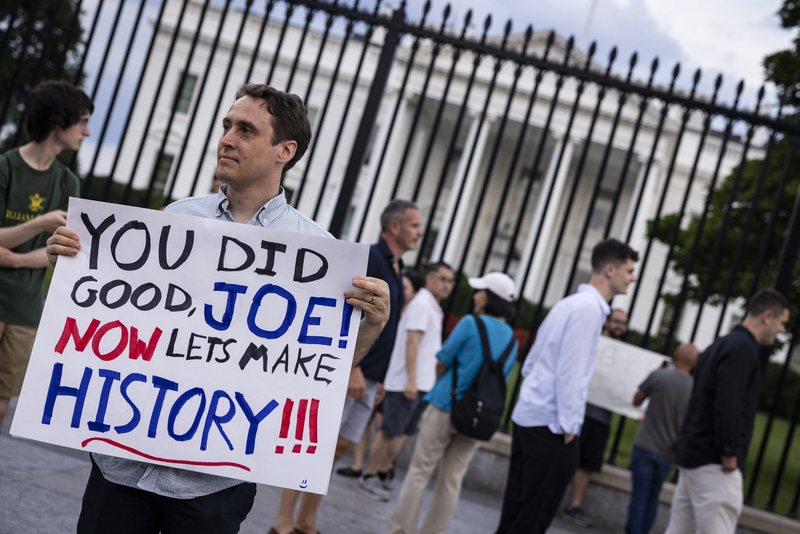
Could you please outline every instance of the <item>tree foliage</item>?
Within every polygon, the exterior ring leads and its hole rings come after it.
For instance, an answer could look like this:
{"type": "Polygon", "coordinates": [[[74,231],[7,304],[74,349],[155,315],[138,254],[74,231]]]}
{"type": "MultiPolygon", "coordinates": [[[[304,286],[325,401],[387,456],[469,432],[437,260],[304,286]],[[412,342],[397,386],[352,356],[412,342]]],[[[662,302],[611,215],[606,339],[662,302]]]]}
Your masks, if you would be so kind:
{"type": "MultiPolygon", "coordinates": [[[[764,178],[752,215],[749,231],[744,235],[762,165],[762,160],[753,160],[745,162],[734,201],[730,201],[738,170],[737,166],[712,194],[703,230],[700,234],[701,214],[694,214],[687,224],[679,230],[672,256],[672,270],[682,278],[688,276],[686,300],[700,302],[707,282],[707,303],[718,304],[726,297],[728,286],[732,281],[730,297],[749,297],[761,256],[762,246],[766,244],[764,259],[757,284],[758,288],[771,284],[776,275],[781,248],[791,214],[800,176],[800,160],[795,153],[776,213],[772,232],[769,231],[774,206],[789,150],[789,140],[783,139],[774,144],[771,156],[764,170],[764,178]],[[739,263],[735,272],[732,271],[743,239],[744,243],[739,263]],[[727,224],[723,227],[726,209],[729,213],[727,224]],[[714,267],[715,251],[718,255],[714,267]],[[696,256],[691,258],[693,248],[696,256]]],[[[669,246],[678,220],[677,214],[666,215],[658,224],[650,220],[650,235],[669,246]]],[[[796,303],[800,292],[795,282],[788,297],[796,303]]]]}
{"type": "MultiPolygon", "coordinates": [[[[796,108],[800,106],[800,30],[795,38],[793,48],[777,52],[764,57],[763,64],[767,81],[773,82],[786,96],[788,104],[796,108]]],[[[780,19],[782,27],[786,29],[800,28],[800,3],[792,0],[785,0],[777,14],[780,19]]]]}
{"type": "MultiPolygon", "coordinates": [[[[782,247],[800,181],[800,151],[795,150],[789,162],[787,179],[782,189],[781,182],[790,153],[790,140],[779,133],[766,166],[762,160],[745,161],[737,191],[731,203],[731,196],[739,171],[737,166],[712,193],[706,219],[700,234],[702,214],[695,214],[679,229],[672,255],[672,270],[682,278],[688,276],[686,301],[702,302],[705,288],[708,303],[718,304],[727,297],[749,297],[754,284],[754,277],[759,273],[756,289],[772,284],[776,276],[782,247]],[[761,172],[765,175],[753,210],[750,228],[745,237],[744,233],[761,172]],[[773,208],[780,189],[782,193],[771,232],[773,208]],[[745,239],[739,263],[735,265],[740,244],[745,239]],[[763,246],[766,246],[763,263],[759,266],[763,246]],[[727,224],[723,227],[726,211],[729,211],[727,224]],[[730,294],[727,287],[732,283],[730,294]],[[693,248],[696,255],[692,261],[693,248]]],[[[800,103],[800,30],[793,49],[779,52],[766,57],[764,63],[766,79],[776,84],[779,92],[786,95],[788,105],[796,109],[800,103]]],[[[670,245],[678,220],[677,214],[669,214],[657,223],[649,221],[650,236],[663,243],[670,245]]],[[[800,28],[800,2],[785,0],[778,14],[783,28],[800,28]]],[[[791,302],[800,302],[800,286],[798,276],[794,276],[788,295],[791,302]]],[[[666,300],[675,300],[676,295],[665,295],[666,300]]]]}
{"type": "Polygon", "coordinates": [[[48,79],[63,79],[79,85],[83,82],[84,73],[78,73],[81,64],[79,50],[84,31],[77,12],[79,0],[5,0],[0,3],[0,44],[7,43],[0,51],[0,112],[10,94],[10,104],[0,128],[18,124],[23,111],[26,95],[40,81],[48,79]]]}

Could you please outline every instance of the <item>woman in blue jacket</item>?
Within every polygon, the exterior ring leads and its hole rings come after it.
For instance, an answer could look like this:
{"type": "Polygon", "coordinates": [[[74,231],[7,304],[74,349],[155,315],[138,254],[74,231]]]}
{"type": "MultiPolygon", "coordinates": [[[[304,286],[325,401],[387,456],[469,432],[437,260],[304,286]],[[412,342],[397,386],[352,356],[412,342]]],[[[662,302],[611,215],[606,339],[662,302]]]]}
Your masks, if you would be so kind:
{"type": "MultiPolygon", "coordinates": [[[[457,386],[459,399],[474,379],[483,362],[483,349],[475,318],[483,322],[486,328],[493,359],[498,359],[513,337],[513,330],[506,322],[513,312],[512,302],[516,292],[513,280],[506,274],[494,272],[479,278],[471,278],[467,281],[476,291],[473,296],[474,314],[465,316],[456,326],[437,355],[438,380],[425,399],[429,404],[422,416],[416,444],[411,462],[401,490],[398,503],[389,524],[389,534],[416,534],[422,498],[431,475],[440,459],[441,463],[432,501],[419,534],[442,534],[447,531],[458,501],[463,478],[471,458],[481,441],[456,432],[450,420],[453,362],[457,360],[457,386]]],[[[504,372],[507,379],[514,365],[517,349],[515,345],[505,363],[504,372]]]]}

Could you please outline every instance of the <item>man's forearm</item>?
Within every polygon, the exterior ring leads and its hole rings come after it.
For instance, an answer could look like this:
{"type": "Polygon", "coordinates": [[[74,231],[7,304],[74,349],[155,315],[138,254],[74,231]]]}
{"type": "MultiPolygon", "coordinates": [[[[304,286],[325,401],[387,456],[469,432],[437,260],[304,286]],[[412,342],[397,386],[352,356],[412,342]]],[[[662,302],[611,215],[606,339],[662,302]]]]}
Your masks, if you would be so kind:
{"type": "Polygon", "coordinates": [[[41,248],[25,253],[15,253],[3,247],[0,247],[0,267],[15,268],[26,268],[35,269],[48,267],[50,264],[47,257],[45,248],[41,248]]]}
{"type": "Polygon", "coordinates": [[[36,218],[14,226],[4,228],[0,228],[0,246],[11,249],[16,247],[35,237],[44,230],[37,218],[36,218]]]}
{"type": "Polygon", "coordinates": [[[409,381],[416,382],[416,370],[419,342],[422,336],[422,332],[412,331],[407,332],[406,351],[406,367],[407,377],[409,381]]]}
{"type": "Polygon", "coordinates": [[[383,328],[383,325],[377,325],[368,321],[365,317],[360,323],[359,330],[354,351],[353,364],[354,367],[360,362],[374,344],[383,328]]]}

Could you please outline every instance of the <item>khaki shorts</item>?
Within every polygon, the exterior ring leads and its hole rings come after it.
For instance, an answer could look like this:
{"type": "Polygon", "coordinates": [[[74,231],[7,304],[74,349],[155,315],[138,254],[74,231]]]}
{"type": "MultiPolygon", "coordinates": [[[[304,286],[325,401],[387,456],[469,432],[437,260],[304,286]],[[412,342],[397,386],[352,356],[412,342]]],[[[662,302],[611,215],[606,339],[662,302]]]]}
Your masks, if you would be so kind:
{"type": "Polygon", "coordinates": [[[0,397],[14,397],[20,394],[21,389],[34,342],[37,328],[33,327],[11,324],[0,321],[0,397]]]}

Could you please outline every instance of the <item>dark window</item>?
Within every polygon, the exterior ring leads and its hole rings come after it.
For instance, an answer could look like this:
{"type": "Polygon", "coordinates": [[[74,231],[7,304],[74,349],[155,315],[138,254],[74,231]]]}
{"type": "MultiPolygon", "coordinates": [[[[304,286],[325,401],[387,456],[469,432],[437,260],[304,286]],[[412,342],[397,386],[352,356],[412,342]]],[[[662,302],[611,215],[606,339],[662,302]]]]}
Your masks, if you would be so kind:
{"type": "Polygon", "coordinates": [[[179,94],[176,111],[180,113],[188,113],[191,106],[193,96],[198,79],[196,75],[191,74],[187,74],[184,80],[184,82],[179,94]]]}

